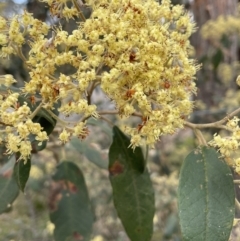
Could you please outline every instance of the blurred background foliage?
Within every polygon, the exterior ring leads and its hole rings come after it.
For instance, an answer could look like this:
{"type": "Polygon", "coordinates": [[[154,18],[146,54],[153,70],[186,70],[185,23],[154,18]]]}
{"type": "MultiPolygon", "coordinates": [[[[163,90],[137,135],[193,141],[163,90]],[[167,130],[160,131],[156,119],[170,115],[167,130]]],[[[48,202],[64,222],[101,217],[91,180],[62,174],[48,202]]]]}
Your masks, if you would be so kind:
{"type": "MultiPolygon", "coordinates": [[[[21,193],[8,212],[0,215],[0,241],[52,241],[53,226],[49,220],[49,206],[53,200],[54,187],[51,177],[55,170],[56,165],[62,160],[71,160],[80,167],[84,175],[89,192],[95,217],[94,227],[92,237],[92,241],[129,241],[118,218],[112,202],[111,187],[109,182],[107,169],[108,161],[108,151],[112,138],[111,130],[105,122],[89,120],[91,125],[90,136],[83,142],[75,139],[70,143],[61,147],[56,140],[57,127],[53,133],[46,149],[33,155],[31,172],[24,194],[21,193]]],[[[196,23],[198,28],[191,38],[192,47],[192,55],[203,65],[197,76],[198,95],[193,97],[196,108],[190,120],[195,123],[213,122],[223,117],[230,111],[239,106],[240,98],[240,93],[235,81],[240,72],[240,47],[239,43],[240,31],[240,6],[237,0],[172,0],[172,4],[183,4],[196,23]]],[[[156,209],[154,220],[154,233],[152,241],[180,241],[181,237],[177,214],[177,189],[179,172],[182,160],[196,145],[191,129],[185,129],[172,136],[161,137],[161,142],[156,144],[156,149],[149,150],[148,165],[155,191],[156,209]]],[[[52,24],[57,20],[51,17],[48,8],[42,3],[36,0],[16,1],[10,0],[6,1],[0,0],[0,11],[3,16],[9,17],[22,12],[24,8],[33,13],[34,17],[52,24]]],[[[29,76],[21,60],[14,56],[8,59],[0,60],[0,74],[12,74],[18,81],[18,86],[22,86],[24,81],[28,81],[29,76]]],[[[1,147],[0,156],[0,174],[8,173],[14,165],[14,157],[8,159],[4,154],[4,147],[1,147]]],[[[100,105],[110,105],[102,93],[96,91],[94,99],[100,105]]],[[[67,22],[60,21],[64,29],[70,32],[76,25],[75,21],[71,20],[67,22]]],[[[239,228],[235,228],[232,233],[232,240],[239,240],[239,228]]],[[[209,141],[216,130],[210,130],[205,135],[209,141]]],[[[120,119],[111,120],[121,125],[120,119]]],[[[66,74],[69,70],[68,66],[64,66],[66,74]]],[[[238,188],[235,193],[240,197],[238,188]]],[[[89,16],[89,12],[85,12],[85,16],[89,16]]]]}

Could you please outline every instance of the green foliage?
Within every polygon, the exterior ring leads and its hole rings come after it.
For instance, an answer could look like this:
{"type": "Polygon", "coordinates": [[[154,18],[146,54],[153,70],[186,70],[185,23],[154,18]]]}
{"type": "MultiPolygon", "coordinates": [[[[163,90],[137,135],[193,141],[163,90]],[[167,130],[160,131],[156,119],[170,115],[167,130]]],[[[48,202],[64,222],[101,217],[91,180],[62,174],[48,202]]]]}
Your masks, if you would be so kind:
{"type": "Polygon", "coordinates": [[[56,120],[50,116],[46,110],[47,109],[41,108],[37,114],[33,119],[34,122],[38,123],[42,126],[44,131],[46,131],[49,136],[52,132],[56,124],[56,120]]]}
{"type": "Polygon", "coordinates": [[[183,164],[180,175],[179,194],[178,203],[179,201],[179,213],[180,221],[183,237],[185,241],[227,241],[229,237],[233,222],[234,214],[234,206],[235,198],[233,181],[233,177],[231,171],[225,162],[220,158],[218,153],[213,148],[202,147],[193,151],[188,155],[183,164]]]}
{"type": "MultiPolygon", "coordinates": [[[[129,148],[130,144],[130,141],[117,126],[113,126],[113,142],[110,148],[110,151],[109,155],[110,163],[115,157],[114,161],[119,159],[121,155],[126,160],[122,160],[125,162],[126,167],[135,171],[139,173],[143,173],[145,169],[145,162],[142,151],[140,147],[137,147],[133,150],[129,148]]],[[[111,173],[111,165],[110,167],[110,175],[111,173]]]]}
{"type": "MultiPolygon", "coordinates": [[[[33,18],[26,10],[23,15],[4,23],[4,18],[0,17],[1,41],[0,55],[11,57],[0,62],[5,67],[0,69],[3,73],[7,65],[14,66],[15,87],[9,85],[9,77],[0,76],[0,107],[1,120],[0,153],[0,213],[12,211],[9,215],[2,215],[4,220],[0,229],[0,240],[89,241],[167,241],[228,241],[233,223],[235,207],[234,179],[229,166],[233,167],[236,173],[240,174],[240,159],[238,153],[233,153],[240,145],[239,116],[240,111],[235,79],[240,70],[235,47],[235,36],[239,14],[232,18],[222,17],[220,23],[209,25],[204,32],[211,46],[204,54],[196,48],[196,53],[201,57],[202,71],[198,77],[199,83],[194,81],[199,65],[193,60],[188,38],[195,26],[180,6],[169,6],[169,1],[159,1],[164,6],[160,8],[155,1],[115,1],[93,1],[97,6],[85,7],[83,1],[68,0],[66,5],[60,1],[42,0],[50,6],[37,12],[49,14],[61,19],[61,24],[53,25],[51,37],[48,24],[33,18]],[[24,137],[24,129],[17,128],[28,119],[40,125],[47,134],[42,143],[37,140],[33,125],[28,127],[29,135],[24,137]],[[201,109],[204,105],[199,104],[200,113],[192,113],[192,97],[197,91],[194,84],[199,85],[202,99],[210,107],[202,114],[201,109]],[[179,218],[177,214],[177,197],[178,173],[182,158],[195,144],[193,132],[199,140],[199,147],[191,152],[182,164],[178,194],[179,218]],[[25,140],[31,148],[25,157],[29,157],[25,165],[23,160],[13,161],[13,154],[29,149],[20,146],[25,140]],[[14,54],[19,56],[25,69],[18,70],[11,58],[14,54]],[[231,134],[219,133],[208,138],[201,129],[210,128],[209,133],[215,133],[216,127],[231,134]],[[230,109],[239,108],[223,118],[224,109],[217,111],[217,103],[230,109]],[[28,115],[17,111],[26,103],[31,111],[28,115]],[[186,117],[191,114],[196,115],[194,123],[188,122],[186,117]],[[182,132],[176,137],[179,128],[188,127],[192,129],[182,132]],[[110,128],[116,123],[123,128],[131,140],[116,126],[110,128]],[[101,90],[107,102],[100,100],[98,95],[101,90]],[[155,151],[144,145],[145,141],[155,147],[155,151]],[[29,72],[29,79],[22,77],[21,72],[29,72]],[[14,93],[19,93],[20,97],[11,102],[14,93]],[[138,144],[147,150],[146,158],[138,144]],[[207,83],[206,89],[201,89],[201,83],[207,83]],[[4,229],[9,222],[10,232],[4,229]],[[172,134],[166,141],[164,134],[172,134]],[[209,112],[209,123],[204,123],[209,112]],[[225,93],[230,98],[221,99],[225,93]],[[105,134],[99,136],[96,129],[105,134]],[[81,154],[81,158],[76,157],[76,153],[81,154]],[[220,155],[227,157],[225,162],[220,155]],[[12,158],[7,160],[6,153],[12,158]],[[216,149],[208,148],[210,144],[216,149]],[[12,204],[18,196],[17,203],[12,204]],[[213,94],[211,89],[217,89],[213,94]],[[211,112],[211,106],[216,113],[211,112]],[[111,21],[107,21],[106,14],[111,21]]],[[[172,5],[189,1],[171,0],[172,5]]],[[[236,82],[240,87],[240,75],[236,82]]]]}
{"type": "Polygon", "coordinates": [[[15,178],[13,178],[13,176],[6,174],[5,176],[0,175],[0,213],[2,213],[10,209],[13,202],[17,197],[19,193],[18,185],[17,184],[15,178]]]}
{"type": "Polygon", "coordinates": [[[147,241],[151,240],[153,229],[153,218],[155,209],[154,206],[154,194],[151,181],[150,180],[149,173],[145,167],[145,163],[141,149],[137,148],[133,151],[130,147],[129,149],[130,141],[116,126],[113,129],[114,134],[113,138],[113,142],[110,148],[109,155],[109,168],[110,180],[113,191],[114,204],[118,214],[128,235],[132,241],[138,240],[139,241],[147,241]]]}
{"type": "Polygon", "coordinates": [[[64,241],[85,240],[89,240],[92,228],[93,219],[93,215],[91,210],[89,197],[83,175],[80,169],[72,162],[64,161],[57,168],[57,170],[53,177],[54,184],[57,188],[57,191],[50,201],[50,217],[51,221],[55,224],[54,236],[56,241],[64,241]]]}
{"type": "Polygon", "coordinates": [[[31,159],[29,158],[26,162],[26,163],[22,160],[20,160],[16,161],[15,166],[14,164],[14,169],[13,174],[19,188],[23,193],[27,181],[29,177],[31,166],[31,159]]]}

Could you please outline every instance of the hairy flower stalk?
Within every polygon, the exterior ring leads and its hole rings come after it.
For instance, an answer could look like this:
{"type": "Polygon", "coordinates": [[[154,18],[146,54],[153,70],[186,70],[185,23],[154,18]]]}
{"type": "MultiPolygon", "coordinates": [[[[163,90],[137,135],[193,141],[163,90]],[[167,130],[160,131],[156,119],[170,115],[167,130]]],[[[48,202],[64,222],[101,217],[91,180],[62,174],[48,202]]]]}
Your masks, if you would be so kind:
{"type": "MultiPolygon", "coordinates": [[[[25,84],[22,93],[41,96],[41,101],[46,109],[52,109],[56,101],[61,101],[60,113],[67,115],[77,114],[82,115],[84,121],[91,116],[96,118],[99,116],[96,105],[90,103],[91,94],[93,86],[99,85],[102,90],[114,103],[120,117],[129,118],[135,113],[143,117],[136,126],[125,126],[125,132],[131,136],[131,146],[134,148],[144,142],[149,145],[153,145],[161,135],[174,133],[177,128],[182,128],[185,120],[192,111],[193,107],[190,97],[196,90],[195,84],[193,80],[198,67],[188,56],[188,50],[190,46],[188,39],[194,29],[194,25],[181,5],[172,6],[169,0],[163,0],[160,5],[153,0],[90,0],[85,4],[91,7],[92,11],[90,18],[79,23],[78,27],[69,34],[60,27],[55,27],[51,38],[47,38],[49,27],[26,12],[21,16],[16,16],[9,22],[1,17],[0,22],[1,55],[5,56],[12,53],[19,54],[19,50],[26,41],[27,36],[30,40],[30,50],[28,56],[23,58],[29,70],[31,80],[25,84]],[[70,76],[58,71],[66,64],[70,65],[76,70],[70,76]]],[[[25,159],[28,154],[20,151],[24,148],[19,144],[22,139],[27,146],[28,134],[32,133],[31,127],[23,132],[31,112],[26,113],[21,120],[16,119],[9,123],[2,117],[8,110],[1,101],[1,122],[16,128],[15,141],[17,148],[25,159]],[[16,129],[21,121],[23,130],[16,129]]],[[[49,4],[52,14],[67,19],[75,17],[83,5],[82,1],[66,1],[41,0],[49,4]]],[[[71,125],[66,125],[60,138],[64,143],[73,135],[84,138],[88,133],[85,121],[71,125]]],[[[17,151],[12,147],[13,136],[9,136],[7,145],[9,153],[17,151]]],[[[16,100],[8,104],[9,108],[16,104],[16,100]]],[[[11,114],[20,111],[15,109],[11,114]]]]}

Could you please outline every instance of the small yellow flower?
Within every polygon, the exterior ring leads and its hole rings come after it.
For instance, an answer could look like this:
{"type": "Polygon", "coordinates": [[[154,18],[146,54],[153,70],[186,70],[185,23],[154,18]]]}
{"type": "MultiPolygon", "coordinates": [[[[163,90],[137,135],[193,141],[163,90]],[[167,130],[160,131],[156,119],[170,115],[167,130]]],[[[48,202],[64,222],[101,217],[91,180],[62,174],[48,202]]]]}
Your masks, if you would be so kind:
{"type": "Polygon", "coordinates": [[[48,140],[48,137],[46,132],[44,131],[42,132],[38,132],[36,138],[36,140],[40,142],[39,144],[40,144],[44,141],[48,140]]]}
{"type": "Polygon", "coordinates": [[[79,138],[84,139],[86,138],[89,133],[87,126],[86,128],[86,123],[84,122],[79,122],[74,128],[74,132],[73,134],[79,138]]]}
{"type": "Polygon", "coordinates": [[[141,137],[139,134],[136,134],[132,136],[131,140],[131,144],[128,146],[131,147],[134,149],[138,146],[141,145],[142,138],[141,137]]]}
{"type": "Polygon", "coordinates": [[[70,138],[71,134],[70,133],[65,130],[67,129],[64,129],[59,136],[60,141],[64,143],[68,142],[70,138]]]}
{"type": "Polygon", "coordinates": [[[22,122],[20,122],[20,124],[19,122],[17,126],[17,130],[19,134],[19,135],[22,139],[26,139],[30,133],[29,129],[28,129],[27,125],[22,122]]]}
{"type": "Polygon", "coordinates": [[[21,141],[20,137],[15,135],[11,133],[9,133],[7,137],[7,142],[6,146],[7,148],[7,152],[8,154],[12,154],[14,152],[18,152],[19,150],[19,148],[21,141]]]}
{"type": "Polygon", "coordinates": [[[26,162],[29,157],[30,157],[32,149],[31,142],[29,141],[22,140],[20,144],[20,146],[19,150],[20,154],[21,154],[20,159],[22,159],[26,162]]]}

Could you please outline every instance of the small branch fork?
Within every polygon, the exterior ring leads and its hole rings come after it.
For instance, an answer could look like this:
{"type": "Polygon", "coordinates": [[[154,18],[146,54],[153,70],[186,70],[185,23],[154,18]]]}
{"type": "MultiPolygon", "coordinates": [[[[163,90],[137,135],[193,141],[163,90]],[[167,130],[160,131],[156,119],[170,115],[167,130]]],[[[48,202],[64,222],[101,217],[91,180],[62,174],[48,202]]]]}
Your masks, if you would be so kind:
{"type": "Polygon", "coordinates": [[[232,130],[223,124],[233,117],[240,113],[240,108],[239,108],[235,110],[234,111],[227,115],[222,119],[218,121],[210,123],[202,124],[196,124],[186,121],[184,124],[185,126],[190,128],[193,129],[194,132],[201,146],[202,145],[207,145],[207,143],[203,136],[201,131],[200,130],[200,129],[213,128],[223,129],[226,130],[230,131],[232,130]]]}

